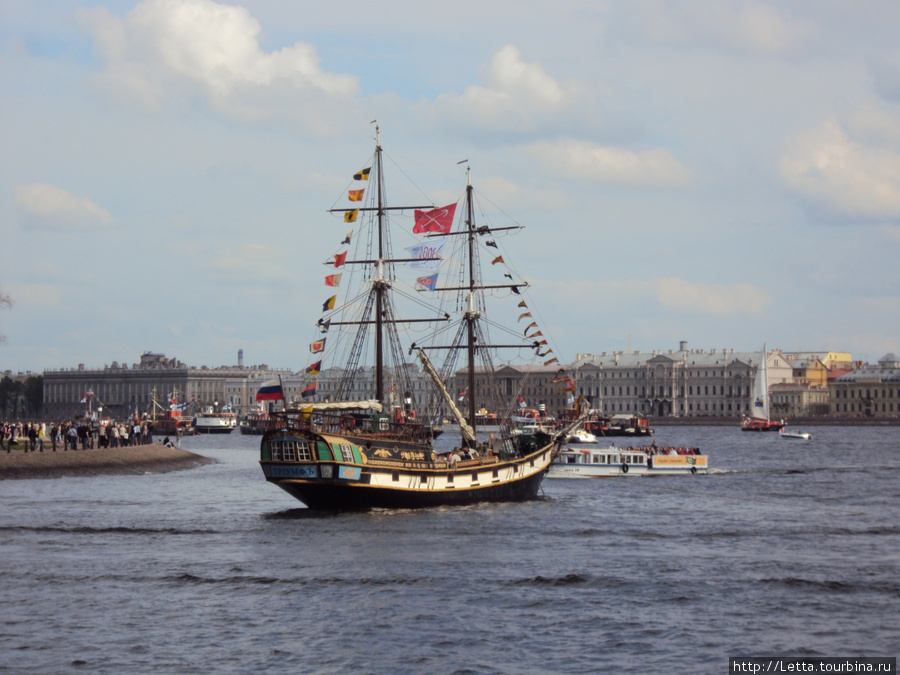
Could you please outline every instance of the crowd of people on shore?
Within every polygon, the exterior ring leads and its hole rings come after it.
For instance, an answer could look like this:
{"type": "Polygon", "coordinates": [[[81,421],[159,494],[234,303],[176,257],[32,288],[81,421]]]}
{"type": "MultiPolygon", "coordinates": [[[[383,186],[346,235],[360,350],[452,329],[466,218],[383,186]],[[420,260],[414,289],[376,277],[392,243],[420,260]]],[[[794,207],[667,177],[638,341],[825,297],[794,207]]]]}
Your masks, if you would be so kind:
{"type": "Polygon", "coordinates": [[[9,453],[14,449],[26,452],[43,452],[46,448],[54,452],[59,450],[70,451],[143,445],[152,443],[151,426],[147,421],[129,421],[121,422],[111,421],[87,420],[83,422],[68,421],[63,423],[27,422],[0,422],[0,450],[9,453]]]}

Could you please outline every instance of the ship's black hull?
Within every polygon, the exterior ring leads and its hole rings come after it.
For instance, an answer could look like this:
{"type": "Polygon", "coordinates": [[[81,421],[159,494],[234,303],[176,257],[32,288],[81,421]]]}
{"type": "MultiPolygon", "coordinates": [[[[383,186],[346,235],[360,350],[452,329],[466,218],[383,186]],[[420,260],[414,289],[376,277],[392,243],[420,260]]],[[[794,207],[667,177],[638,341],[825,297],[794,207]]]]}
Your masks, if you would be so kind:
{"type": "Polygon", "coordinates": [[[274,483],[311,509],[336,510],[362,510],[374,508],[424,508],[450,505],[455,506],[485,502],[501,502],[524,501],[535,498],[547,469],[515,481],[469,488],[427,491],[409,490],[335,481],[278,480],[274,483]]]}

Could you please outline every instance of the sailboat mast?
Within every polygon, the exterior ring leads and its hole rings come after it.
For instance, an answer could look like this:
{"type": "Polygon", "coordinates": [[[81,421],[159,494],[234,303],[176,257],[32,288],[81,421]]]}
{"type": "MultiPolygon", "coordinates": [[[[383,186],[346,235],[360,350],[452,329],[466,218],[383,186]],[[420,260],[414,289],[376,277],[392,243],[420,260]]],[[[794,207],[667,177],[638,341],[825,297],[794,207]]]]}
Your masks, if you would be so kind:
{"type": "Polygon", "coordinates": [[[375,157],[377,204],[377,247],[376,277],[373,287],[375,294],[375,368],[376,384],[375,399],[384,402],[384,376],[383,323],[384,301],[387,288],[387,284],[384,278],[384,219],[385,215],[383,193],[382,166],[382,149],[380,143],[380,128],[376,124],[376,153],[375,157]]]}
{"type": "Polygon", "coordinates": [[[763,351],[761,367],[762,367],[764,386],[763,384],[764,407],[766,422],[770,423],[769,398],[769,388],[767,368],[767,345],[765,342],[763,351]]]}
{"type": "Polygon", "coordinates": [[[475,430],[476,413],[475,388],[475,322],[476,318],[474,302],[475,294],[475,237],[473,195],[473,188],[471,182],[471,168],[467,167],[466,205],[467,209],[466,222],[468,230],[468,246],[469,288],[467,301],[468,305],[466,314],[467,330],[468,382],[468,407],[469,425],[475,430]]]}

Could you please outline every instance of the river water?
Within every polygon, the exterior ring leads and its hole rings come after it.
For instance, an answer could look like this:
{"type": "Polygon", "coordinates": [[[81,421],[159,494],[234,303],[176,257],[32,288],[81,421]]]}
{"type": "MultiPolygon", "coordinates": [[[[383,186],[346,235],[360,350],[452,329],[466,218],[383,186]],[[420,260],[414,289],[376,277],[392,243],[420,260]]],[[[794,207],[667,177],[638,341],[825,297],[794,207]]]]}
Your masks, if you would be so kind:
{"type": "Polygon", "coordinates": [[[787,654],[798,656],[898,656],[900,645],[900,442],[897,428],[810,427],[812,442],[793,441],[721,427],[660,427],[655,437],[660,445],[697,445],[711,457],[712,475],[594,480],[545,479],[540,499],[525,503],[344,514],[311,512],[263,478],[257,463],[258,436],[204,436],[183,439],[183,447],[219,460],[214,464],[173,473],[0,482],[0,671],[17,673],[230,672],[375,673],[728,672],[728,656],[787,654]]]}

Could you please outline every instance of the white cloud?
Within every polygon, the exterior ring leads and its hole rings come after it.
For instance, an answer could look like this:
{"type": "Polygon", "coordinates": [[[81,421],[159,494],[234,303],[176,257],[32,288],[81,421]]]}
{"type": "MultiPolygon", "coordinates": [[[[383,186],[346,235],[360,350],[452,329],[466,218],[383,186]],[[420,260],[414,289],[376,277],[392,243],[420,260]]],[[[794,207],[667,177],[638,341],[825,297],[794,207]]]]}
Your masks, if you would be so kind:
{"type": "Polygon", "coordinates": [[[792,20],[788,12],[758,3],[723,3],[718,0],[708,0],[704,2],[649,2],[635,3],[627,9],[633,13],[632,20],[639,32],[654,42],[693,47],[703,47],[769,56],[784,54],[795,50],[815,32],[811,24],[792,20]]]}
{"type": "Polygon", "coordinates": [[[15,188],[15,200],[23,225],[37,229],[66,230],[88,230],[112,226],[115,222],[112,215],[87,198],[79,198],[64,189],[49,184],[32,184],[15,188]]]}
{"type": "Polygon", "coordinates": [[[541,121],[551,115],[567,109],[574,100],[576,88],[571,86],[567,88],[546,72],[538,62],[527,63],[523,60],[519,49],[512,45],[506,45],[495,53],[485,71],[485,80],[489,86],[471,85],[462,94],[452,93],[439,95],[435,101],[436,114],[447,123],[464,123],[473,128],[494,129],[508,133],[528,132],[538,129],[541,121]]]}
{"type": "Polygon", "coordinates": [[[522,59],[520,51],[514,45],[506,45],[495,54],[487,71],[487,79],[498,90],[523,103],[531,103],[553,108],[561,104],[563,99],[563,94],[560,84],[537,63],[525,63],[522,59]]]}
{"type": "Polygon", "coordinates": [[[801,133],[789,139],[779,162],[781,174],[787,185],[810,202],[814,209],[832,218],[862,221],[895,221],[900,219],[900,152],[880,146],[865,145],[851,138],[835,119],[831,119],[816,128],[801,133]]]}
{"type": "Polygon", "coordinates": [[[258,43],[262,28],[258,21],[243,7],[219,4],[210,0],[146,0],[135,6],[123,21],[103,9],[82,12],[84,22],[95,36],[98,53],[106,62],[105,81],[116,89],[125,90],[146,105],[153,107],[166,95],[171,95],[174,83],[188,88],[192,85],[201,87],[215,104],[227,108],[231,97],[240,95],[247,88],[274,89],[338,97],[350,97],[357,92],[358,82],[355,76],[323,72],[313,46],[301,42],[274,52],[264,52],[258,43]]]}
{"type": "Polygon", "coordinates": [[[662,308],[675,311],[680,315],[689,312],[694,314],[717,316],[737,316],[762,315],[772,303],[771,297],[764,291],[751,284],[714,284],[698,283],[678,278],[671,277],[652,279],[633,279],[621,281],[602,280],[594,282],[551,283],[560,298],[599,298],[610,297],[623,304],[646,304],[655,299],[662,308]]]}
{"type": "Polygon", "coordinates": [[[549,170],[561,173],[566,176],[590,180],[610,181],[618,183],[681,186],[690,180],[690,171],[667,151],[661,148],[636,152],[620,148],[604,146],[585,141],[566,140],[560,142],[535,144],[530,149],[533,156],[549,170]]]}
{"type": "Polygon", "coordinates": [[[771,298],[763,291],[750,284],[732,284],[734,285],[696,283],[676,278],[667,278],[652,281],[660,304],[670,309],[687,310],[703,314],[719,315],[761,315],[772,302],[771,298]]]}

